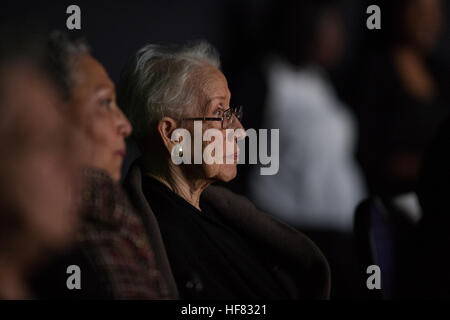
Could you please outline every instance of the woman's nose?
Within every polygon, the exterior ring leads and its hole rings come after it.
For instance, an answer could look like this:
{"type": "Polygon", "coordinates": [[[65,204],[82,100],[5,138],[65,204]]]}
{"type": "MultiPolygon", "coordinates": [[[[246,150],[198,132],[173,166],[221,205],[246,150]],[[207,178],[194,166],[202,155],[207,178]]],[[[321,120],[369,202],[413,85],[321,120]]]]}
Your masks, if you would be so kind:
{"type": "Polygon", "coordinates": [[[227,137],[228,139],[228,141],[230,141],[234,138],[235,141],[241,140],[245,138],[246,136],[246,131],[240,121],[235,116],[234,119],[233,124],[231,129],[233,129],[227,137]]]}
{"type": "Polygon", "coordinates": [[[125,137],[127,137],[131,134],[132,130],[132,126],[126,117],[120,109],[118,109],[118,126],[119,134],[125,137]]]}
{"type": "Polygon", "coordinates": [[[232,123],[233,125],[233,129],[243,129],[245,132],[245,130],[241,122],[237,116],[233,115],[233,119],[232,123]]]}
{"type": "Polygon", "coordinates": [[[239,140],[245,138],[246,134],[246,131],[241,122],[236,116],[235,118],[235,131],[239,132],[240,133],[236,135],[238,141],[239,140]]]}

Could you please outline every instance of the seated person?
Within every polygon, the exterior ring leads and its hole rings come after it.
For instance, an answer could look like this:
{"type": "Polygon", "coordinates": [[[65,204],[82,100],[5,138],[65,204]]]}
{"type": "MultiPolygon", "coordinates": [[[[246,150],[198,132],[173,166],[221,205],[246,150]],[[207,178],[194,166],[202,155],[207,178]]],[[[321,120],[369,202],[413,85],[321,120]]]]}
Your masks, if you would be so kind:
{"type": "Polygon", "coordinates": [[[450,222],[450,202],[448,201],[450,192],[450,170],[449,166],[450,154],[448,147],[450,140],[450,117],[443,123],[425,155],[417,192],[423,212],[423,217],[419,222],[411,240],[404,249],[404,258],[401,262],[400,282],[402,296],[409,298],[433,298],[446,299],[450,298],[450,277],[448,273],[450,266],[450,259],[447,253],[450,248],[450,236],[448,230],[450,222]]]}
{"type": "MultiPolygon", "coordinates": [[[[194,45],[172,48],[156,45],[148,45],[139,50],[132,62],[123,71],[118,88],[118,100],[134,127],[134,137],[143,155],[131,168],[125,182],[130,197],[146,223],[158,267],[168,284],[171,296],[186,299],[262,298],[269,299],[304,298],[326,299],[329,295],[329,268],[326,260],[319,249],[304,235],[266,215],[245,198],[235,194],[225,188],[210,185],[215,182],[228,182],[236,176],[238,152],[237,139],[245,134],[240,121],[241,112],[229,106],[231,95],[225,77],[219,68],[220,62],[214,48],[203,42],[194,45]],[[183,137],[172,139],[176,129],[185,129],[193,138],[195,121],[201,119],[201,140],[207,129],[215,129],[221,139],[232,145],[232,151],[222,145],[210,155],[218,161],[193,164],[196,157],[192,151],[195,142],[183,137]],[[241,130],[241,135],[226,134],[226,129],[241,130]],[[172,159],[185,158],[184,163],[177,165],[172,159]],[[219,152],[223,146],[223,159],[219,152]]],[[[194,152],[203,154],[211,144],[204,142],[194,152]]]]}
{"type": "Polygon", "coordinates": [[[59,86],[61,95],[65,100],[64,110],[73,122],[87,137],[88,145],[77,150],[86,157],[85,179],[81,207],[83,219],[74,248],[50,264],[34,280],[34,286],[40,298],[73,298],[148,299],[165,298],[165,287],[155,267],[153,254],[142,223],[118,184],[121,174],[121,167],[126,151],[125,139],[132,131],[131,125],[116,104],[114,85],[101,64],[91,56],[87,47],[82,41],[69,39],[67,35],[60,32],[53,32],[48,41],[48,69],[59,86]],[[77,265],[81,271],[81,290],[67,288],[66,282],[69,276],[66,272],[69,265],[77,265]]]}

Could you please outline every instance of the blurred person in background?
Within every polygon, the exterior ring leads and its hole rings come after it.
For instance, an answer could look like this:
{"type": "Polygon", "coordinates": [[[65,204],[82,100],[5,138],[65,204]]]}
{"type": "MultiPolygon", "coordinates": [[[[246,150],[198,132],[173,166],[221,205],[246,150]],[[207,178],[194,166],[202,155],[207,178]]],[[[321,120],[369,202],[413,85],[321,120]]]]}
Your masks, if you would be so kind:
{"type": "Polygon", "coordinates": [[[356,137],[356,124],[353,116],[337,96],[327,75],[327,69],[333,67],[339,60],[345,39],[339,1],[326,0],[314,1],[295,1],[288,0],[280,2],[273,19],[273,56],[267,58],[266,69],[268,80],[268,96],[264,117],[264,128],[280,128],[280,168],[278,174],[271,176],[261,176],[256,169],[250,179],[250,193],[252,198],[266,210],[294,226],[311,229],[325,229],[343,232],[351,232],[353,223],[353,212],[357,204],[365,196],[365,188],[359,168],[354,158],[354,148],[356,137]]]}
{"type": "MultiPolygon", "coordinates": [[[[148,45],[139,50],[135,57],[122,73],[118,88],[118,100],[133,125],[133,135],[143,154],[133,165],[124,182],[131,198],[146,222],[158,263],[173,295],[186,299],[264,298],[269,299],[327,299],[329,294],[329,271],[327,262],[318,248],[304,235],[266,215],[245,198],[235,194],[225,188],[211,185],[215,182],[229,182],[236,176],[238,151],[237,142],[238,136],[225,135],[226,129],[242,130],[240,111],[230,106],[231,94],[225,77],[220,70],[220,62],[217,52],[207,43],[202,42],[190,45],[170,47],[157,45],[148,45]],[[194,156],[191,151],[190,163],[175,164],[172,160],[173,154],[182,157],[186,151],[179,141],[171,140],[176,129],[185,128],[194,138],[194,121],[202,121],[202,136],[207,129],[216,129],[233,147],[233,153],[224,149],[224,163],[192,164],[194,156]],[[226,158],[232,159],[231,163],[225,163],[226,158]]],[[[201,148],[202,155],[209,142],[203,141],[201,148]]]]}
{"type": "Polygon", "coordinates": [[[361,67],[362,73],[355,92],[359,100],[355,106],[360,122],[361,133],[359,145],[359,158],[368,181],[370,192],[385,197],[391,197],[413,191],[416,186],[422,161],[423,152],[435,133],[438,126],[448,116],[449,102],[448,90],[449,76],[449,65],[436,58],[435,52],[445,21],[443,14],[443,2],[439,0],[397,0],[381,2],[382,18],[382,28],[368,37],[371,43],[368,57],[361,67]]]}
{"type": "Polygon", "coordinates": [[[32,298],[33,294],[29,287],[28,279],[35,269],[57,251],[62,249],[73,240],[79,221],[76,209],[80,183],[78,176],[81,160],[76,152],[76,141],[74,129],[61,111],[61,102],[55,88],[42,67],[42,38],[38,35],[31,35],[22,31],[13,32],[21,29],[15,26],[1,31],[0,56],[0,142],[2,153],[0,166],[0,299],[19,299],[32,298]]]}
{"type": "Polygon", "coordinates": [[[339,61],[345,46],[346,36],[344,32],[341,2],[332,0],[302,1],[285,0],[276,3],[272,11],[271,30],[271,55],[267,55],[265,65],[268,89],[262,127],[280,129],[279,148],[280,160],[278,174],[271,176],[263,176],[255,169],[249,177],[249,196],[266,211],[304,232],[322,249],[330,264],[332,284],[331,298],[358,298],[363,289],[357,277],[358,267],[352,232],[354,211],[359,201],[363,199],[366,193],[365,183],[355,157],[356,153],[357,125],[354,117],[347,106],[338,98],[328,73],[339,61]]]}
{"type": "Polygon", "coordinates": [[[450,190],[450,153],[449,149],[450,137],[450,118],[447,118],[437,132],[438,132],[425,152],[417,192],[424,215],[417,225],[408,244],[403,247],[403,258],[400,262],[399,269],[399,297],[406,298],[446,299],[450,298],[450,277],[448,273],[450,266],[450,257],[448,253],[450,249],[450,236],[448,229],[450,222],[450,204],[449,200],[450,190]]]}
{"type": "Polygon", "coordinates": [[[77,236],[77,241],[71,250],[56,259],[41,272],[35,276],[34,287],[40,298],[123,299],[157,299],[166,297],[165,286],[155,266],[153,252],[149,244],[142,222],[128,201],[119,184],[122,163],[126,152],[125,138],[132,132],[131,125],[116,104],[115,87],[104,68],[90,53],[86,44],[81,39],[71,39],[67,34],[56,31],[50,35],[48,42],[48,70],[55,83],[59,84],[59,91],[64,100],[62,108],[77,127],[86,134],[90,148],[79,152],[86,152],[86,167],[83,173],[84,180],[81,208],[83,221],[77,236]],[[69,265],[78,265],[81,271],[81,290],[69,290],[66,285],[67,269],[69,265]]]}

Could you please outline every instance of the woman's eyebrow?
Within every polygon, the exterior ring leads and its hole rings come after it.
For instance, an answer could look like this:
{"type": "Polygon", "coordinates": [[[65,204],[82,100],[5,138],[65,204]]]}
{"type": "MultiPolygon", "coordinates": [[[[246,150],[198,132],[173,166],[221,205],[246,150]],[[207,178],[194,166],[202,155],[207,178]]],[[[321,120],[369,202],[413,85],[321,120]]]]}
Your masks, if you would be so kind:
{"type": "Polygon", "coordinates": [[[114,88],[111,87],[106,85],[100,85],[96,87],[95,86],[94,92],[95,94],[106,91],[107,92],[114,92],[114,88]]]}
{"type": "MultiPolygon", "coordinates": [[[[208,106],[210,106],[211,103],[215,100],[225,100],[226,98],[226,96],[217,96],[209,98],[203,106],[203,112],[207,112],[208,106]]],[[[219,107],[222,109],[223,109],[220,105],[219,107]]]]}
{"type": "Polygon", "coordinates": [[[224,96],[215,96],[208,99],[208,104],[215,100],[220,100],[218,99],[223,100],[224,100],[228,97],[224,96]]]}

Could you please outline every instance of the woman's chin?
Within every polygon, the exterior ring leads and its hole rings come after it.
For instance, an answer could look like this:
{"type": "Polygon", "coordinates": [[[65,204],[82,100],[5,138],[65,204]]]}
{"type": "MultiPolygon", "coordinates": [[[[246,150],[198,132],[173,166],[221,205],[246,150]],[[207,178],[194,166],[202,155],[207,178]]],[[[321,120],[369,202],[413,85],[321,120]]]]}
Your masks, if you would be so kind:
{"type": "Polygon", "coordinates": [[[218,180],[224,182],[228,182],[232,180],[236,177],[237,173],[237,165],[235,164],[222,164],[220,170],[218,177],[218,180]]]}

